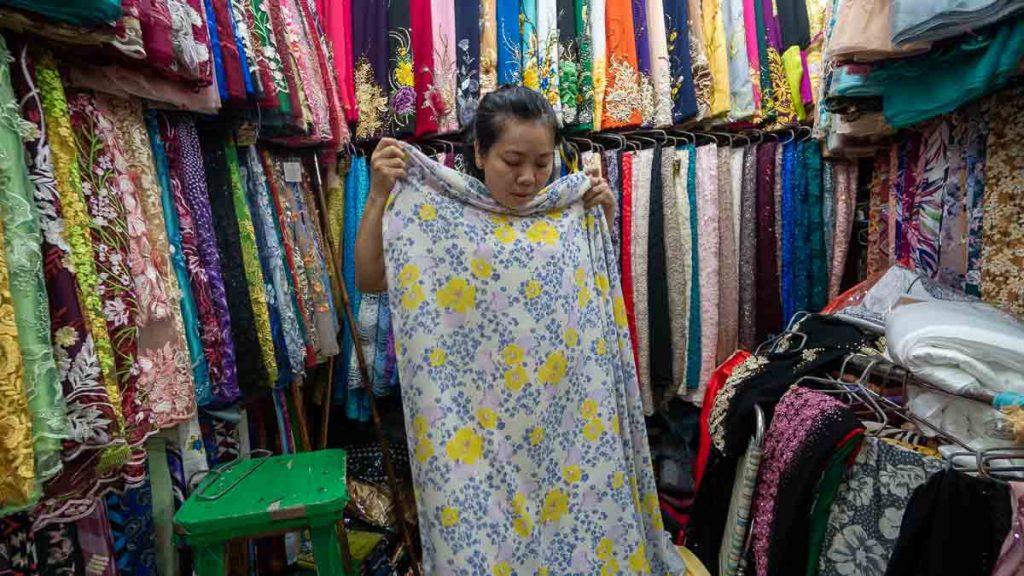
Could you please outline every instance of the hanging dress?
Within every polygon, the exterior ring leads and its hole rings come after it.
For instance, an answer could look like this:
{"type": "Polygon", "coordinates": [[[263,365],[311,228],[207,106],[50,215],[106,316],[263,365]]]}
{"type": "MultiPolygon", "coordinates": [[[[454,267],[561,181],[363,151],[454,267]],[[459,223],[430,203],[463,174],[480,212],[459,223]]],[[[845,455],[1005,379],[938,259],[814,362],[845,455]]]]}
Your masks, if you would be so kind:
{"type": "Polygon", "coordinates": [[[602,127],[608,129],[639,125],[642,121],[642,92],[637,65],[636,34],[634,28],[632,4],[630,0],[607,0],[606,5],[606,24],[608,55],[607,86],[604,95],[602,127]]]}

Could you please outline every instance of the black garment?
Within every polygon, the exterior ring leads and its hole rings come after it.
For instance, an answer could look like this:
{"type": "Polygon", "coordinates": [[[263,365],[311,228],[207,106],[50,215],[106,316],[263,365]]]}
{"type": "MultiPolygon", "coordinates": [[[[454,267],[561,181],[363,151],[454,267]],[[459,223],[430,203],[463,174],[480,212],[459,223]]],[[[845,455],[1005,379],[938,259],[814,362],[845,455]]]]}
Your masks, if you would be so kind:
{"type": "Polygon", "coordinates": [[[898,539],[885,576],[987,576],[991,574],[1011,525],[1011,490],[1006,483],[972,476],[948,469],[934,475],[915,491],[904,514],[898,539]]]}
{"type": "Polygon", "coordinates": [[[805,50],[810,43],[809,20],[805,0],[776,0],[779,22],[781,29],[783,44],[783,49],[796,45],[805,50]]]}
{"type": "MultiPolygon", "coordinates": [[[[762,358],[766,361],[741,380],[732,384],[736,389],[724,418],[724,444],[713,448],[694,504],[687,536],[687,545],[714,574],[716,568],[732,490],[740,457],[745,450],[755,428],[755,406],[760,406],[770,424],[776,405],[788,388],[803,376],[838,368],[847,354],[873,347],[877,338],[854,325],[831,316],[809,315],[793,329],[807,337],[789,337],[786,344],[779,343],[779,352],[762,351],[762,358]]],[[[814,387],[813,382],[804,381],[803,385],[814,387]]]]}
{"type": "Polygon", "coordinates": [[[269,376],[263,364],[261,347],[258,341],[248,283],[245,273],[239,236],[239,228],[234,207],[232,185],[228,168],[223,137],[224,131],[222,126],[199,124],[198,129],[207,181],[207,187],[221,265],[221,270],[231,322],[231,328],[237,362],[237,371],[240,389],[245,393],[251,392],[267,384],[269,376]]]}
{"type": "Polygon", "coordinates": [[[401,86],[396,77],[400,65],[404,62],[410,66],[413,61],[413,51],[411,42],[410,13],[409,0],[389,0],[387,15],[388,21],[389,81],[390,89],[389,113],[391,120],[391,129],[396,136],[410,135],[414,132],[416,116],[415,109],[415,89],[411,86],[401,86]]]}
{"type": "Polygon", "coordinates": [[[679,124],[686,120],[695,116],[698,112],[689,41],[688,0],[664,0],[665,31],[667,35],[673,104],[672,115],[674,124],[679,124]]]}
{"type": "Polygon", "coordinates": [[[456,34],[456,61],[458,81],[457,92],[457,107],[460,126],[464,128],[470,126],[475,114],[480,92],[479,77],[480,61],[480,0],[455,0],[456,34]]]}
{"type": "Polygon", "coordinates": [[[655,400],[659,400],[657,393],[679,386],[673,380],[673,374],[670,315],[669,309],[665,241],[663,189],[665,183],[662,174],[662,146],[654,148],[654,154],[652,164],[648,243],[648,288],[650,372],[652,390],[656,393],[655,400]]]}

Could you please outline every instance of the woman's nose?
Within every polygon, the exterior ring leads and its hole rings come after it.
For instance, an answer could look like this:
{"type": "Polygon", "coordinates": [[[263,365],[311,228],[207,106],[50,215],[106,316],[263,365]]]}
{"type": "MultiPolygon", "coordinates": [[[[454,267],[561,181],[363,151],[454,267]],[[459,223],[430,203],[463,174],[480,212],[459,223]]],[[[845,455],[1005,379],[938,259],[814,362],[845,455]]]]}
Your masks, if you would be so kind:
{"type": "Polygon", "coordinates": [[[521,173],[517,176],[516,183],[521,186],[531,186],[534,182],[534,178],[532,174],[528,172],[523,172],[525,173],[521,173]]]}

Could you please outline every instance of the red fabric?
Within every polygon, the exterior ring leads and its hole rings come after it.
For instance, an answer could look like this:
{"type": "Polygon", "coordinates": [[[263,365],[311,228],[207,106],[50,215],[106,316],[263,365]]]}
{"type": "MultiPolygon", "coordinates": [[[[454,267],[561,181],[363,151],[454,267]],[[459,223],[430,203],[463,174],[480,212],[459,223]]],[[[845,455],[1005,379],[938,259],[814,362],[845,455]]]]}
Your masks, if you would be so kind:
{"type": "Polygon", "coordinates": [[[163,75],[173,77],[172,68],[175,62],[175,56],[172,41],[173,30],[169,9],[165,0],[138,0],[140,26],[142,30],[147,61],[163,75]]]}
{"type": "Polygon", "coordinates": [[[434,53],[433,40],[434,33],[431,14],[430,0],[410,0],[410,23],[414,65],[414,86],[416,94],[416,117],[415,136],[421,136],[436,133],[438,129],[437,119],[431,106],[427,105],[426,100],[433,84],[433,57],[434,53]]]}
{"type": "Polygon", "coordinates": [[[222,63],[227,81],[227,92],[231,101],[240,102],[245,102],[247,98],[245,83],[242,67],[241,59],[236,42],[230,10],[226,0],[212,0],[212,5],[215,16],[219,42],[222,55],[222,63]]]}
{"type": "Polygon", "coordinates": [[[280,56],[283,72],[287,80],[289,92],[288,96],[291,104],[291,115],[293,124],[305,130],[306,129],[299,92],[302,88],[297,84],[297,71],[292,57],[288,52],[289,43],[286,34],[286,29],[282,18],[280,1],[267,2],[273,27],[277,49],[281,52],[280,56]]]}
{"type": "Polygon", "coordinates": [[[315,21],[307,2],[300,1],[296,3],[301,7],[309,38],[317,38],[321,40],[315,43],[314,50],[317,56],[318,66],[325,86],[328,92],[327,96],[332,134],[331,145],[336,148],[349,141],[348,129],[344,119],[344,111],[339,89],[338,80],[333,77],[329,63],[330,59],[325,51],[330,49],[330,43],[323,43],[322,26],[321,22],[322,14],[318,14],[315,21]]]}
{"type": "Polygon", "coordinates": [[[711,439],[709,427],[709,420],[714,401],[718,393],[734,370],[751,356],[749,352],[740,350],[734,353],[715,369],[707,385],[701,408],[698,452],[694,467],[694,477],[695,493],[699,490],[701,481],[707,465],[711,450],[711,439]]]}
{"type": "Polygon", "coordinates": [[[622,155],[621,178],[622,195],[621,266],[623,296],[626,310],[635,365],[639,367],[637,331],[634,308],[633,278],[631,268],[631,258],[632,244],[631,240],[632,220],[632,170],[633,156],[628,153],[622,155]]]}
{"type": "Polygon", "coordinates": [[[353,69],[351,49],[351,8],[349,0],[316,0],[321,7],[319,13],[321,19],[324,23],[324,30],[331,48],[333,57],[331,61],[339,91],[339,95],[344,112],[345,121],[351,123],[358,119],[358,111],[355,98],[353,69]]]}

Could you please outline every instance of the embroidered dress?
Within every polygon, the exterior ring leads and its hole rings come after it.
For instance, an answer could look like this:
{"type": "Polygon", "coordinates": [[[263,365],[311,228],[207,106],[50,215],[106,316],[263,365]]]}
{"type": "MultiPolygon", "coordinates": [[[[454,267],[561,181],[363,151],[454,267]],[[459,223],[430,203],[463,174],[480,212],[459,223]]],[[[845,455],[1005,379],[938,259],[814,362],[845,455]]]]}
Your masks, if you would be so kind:
{"type": "Polygon", "coordinates": [[[606,89],[604,94],[602,128],[606,129],[640,125],[642,120],[641,109],[642,98],[639,74],[637,70],[637,57],[632,6],[630,0],[607,0],[606,5],[606,22],[608,57],[606,79],[606,89]]]}
{"type": "Polygon", "coordinates": [[[482,184],[432,162],[410,146],[410,174],[393,191],[384,222],[385,255],[403,390],[424,549],[424,570],[430,574],[597,573],[601,570],[682,574],[684,563],[664,537],[634,367],[629,360],[627,323],[607,228],[596,211],[584,213],[579,202],[588,185],[585,175],[577,173],[554,182],[516,216],[496,204],[482,184]]]}

